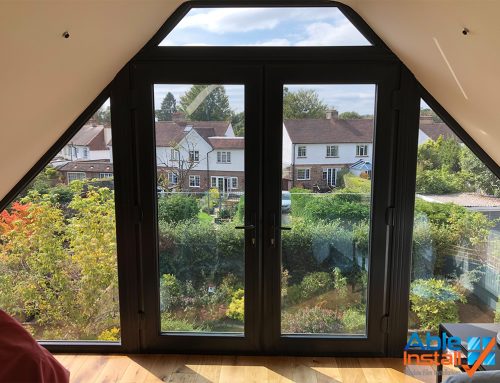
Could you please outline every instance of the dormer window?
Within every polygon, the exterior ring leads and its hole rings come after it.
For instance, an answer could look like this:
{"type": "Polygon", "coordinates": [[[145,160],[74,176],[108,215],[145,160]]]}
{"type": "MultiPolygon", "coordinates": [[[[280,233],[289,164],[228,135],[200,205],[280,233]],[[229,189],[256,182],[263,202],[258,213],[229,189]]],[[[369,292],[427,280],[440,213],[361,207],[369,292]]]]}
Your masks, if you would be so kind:
{"type": "Polygon", "coordinates": [[[217,152],[217,163],[231,163],[231,152],[227,151],[221,151],[217,152]]]}

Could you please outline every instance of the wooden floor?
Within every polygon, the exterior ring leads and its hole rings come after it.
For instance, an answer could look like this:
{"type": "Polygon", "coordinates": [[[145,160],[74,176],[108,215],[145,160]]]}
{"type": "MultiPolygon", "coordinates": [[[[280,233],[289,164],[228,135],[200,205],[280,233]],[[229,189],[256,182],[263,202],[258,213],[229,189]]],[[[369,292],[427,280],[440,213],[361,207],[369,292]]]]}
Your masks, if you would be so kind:
{"type": "Polygon", "coordinates": [[[429,367],[403,366],[401,359],[300,357],[275,357],[213,356],[161,355],[72,355],[60,354],[55,357],[71,372],[71,382],[128,382],[133,383],[150,382],[243,383],[292,382],[317,383],[336,382],[349,383],[378,382],[382,383],[399,382],[435,382],[435,372],[429,367]]]}

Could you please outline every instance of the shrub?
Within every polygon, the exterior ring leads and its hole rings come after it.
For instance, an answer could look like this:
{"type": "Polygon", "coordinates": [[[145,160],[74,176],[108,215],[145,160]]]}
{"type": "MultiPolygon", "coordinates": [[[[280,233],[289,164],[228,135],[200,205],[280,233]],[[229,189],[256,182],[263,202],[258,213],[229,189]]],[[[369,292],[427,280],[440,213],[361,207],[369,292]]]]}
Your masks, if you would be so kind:
{"type": "Polygon", "coordinates": [[[340,297],[346,297],[347,293],[347,279],[346,277],[342,275],[341,270],[337,267],[335,268],[334,268],[332,272],[333,280],[333,285],[335,289],[340,297]]]}
{"type": "Polygon", "coordinates": [[[344,330],[348,332],[353,333],[363,332],[366,327],[366,314],[365,309],[359,310],[354,309],[349,307],[344,313],[341,320],[344,330]]]}
{"type": "Polygon", "coordinates": [[[241,196],[238,203],[237,208],[236,217],[239,222],[243,223],[245,219],[245,197],[243,196],[241,196]]]}
{"type": "Polygon", "coordinates": [[[432,278],[427,280],[421,279],[415,280],[411,285],[410,299],[411,305],[411,310],[417,315],[421,329],[437,331],[439,324],[446,322],[459,322],[457,302],[466,302],[465,296],[461,293],[457,287],[445,280],[432,278]]]}
{"type": "Polygon", "coordinates": [[[332,278],[330,274],[326,272],[316,272],[307,275],[304,277],[300,285],[303,299],[307,299],[313,296],[321,294],[326,292],[333,287],[333,282],[332,278]]]}
{"type": "Polygon", "coordinates": [[[434,169],[430,170],[421,170],[417,171],[416,180],[416,190],[418,193],[429,194],[441,194],[454,193],[467,190],[464,179],[461,173],[451,173],[444,169],[434,169]]]}
{"type": "Polygon", "coordinates": [[[171,196],[158,199],[158,217],[159,221],[168,222],[179,222],[185,220],[193,219],[197,216],[199,209],[197,200],[193,197],[181,195],[171,195],[171,196]]]}
{"type": "Polygon", "coordinates": [[[304,216],[313,222],[320,220],[329,222],[339,220],[345,225],[352,225],[369,219],[370,207],[368,203],[361,202],[361,195],[357,194],[343,193],[336,193],[334,194],[325,196],[311,200],[306,205],[304,211],[304,216]]]}
{"type": "Polygon", "coordinates": [[[181,287],[175,276],[171,274],[164,274],[160,280],[160,311],[166,311],[170,310],[179,303],[181,295],[181,287]]]}
{"type": "Polygon", "coordinates": [[[230,318],[241,321],[245,320],[244,319],[244,289],[239,289],[233,294],[232,299],[226,312],[226,315],[230,318]]]}
{"type": "Polygon", "coordinates": [[[164,331],[203,331],[203,328],[197,327],[192,323],[185,319],[181,319],[174,317],[170,312],[165,312],[161,314],[161,330],[164,331]]]}
{"type": "Polygon", "coordinates": [[[118,341],[120,338],[120,329],[116,327],[107,330],[105,330],[98,336],[97,340],[104,341],[118,341]]]}
{"type": "Polygon", "coordinates": [[[61,204],[66,205],[70,203],[74,196],[74,192],[67,186],[62,184],[60,184],[50,189],[49,188],[49,193],[53,202],[61,204]]]}
{"type": "Polygon", "coordinates": [[[312,194],[311,190],[302,188],[295,187],[290,189],[291,197],[291,206],[292,210],[291,211],[293,216],[299,217],[304,215],[304,210],[306,205],[308,201],[316,197],[312,194]]]}
{"type": "Polygon", "coordinates": [[[306,307],[292,313],[286,312],[282,313],[281,328],[283,333],[338,333],[341,329],[341,325],[339,320],[336,316],[334,311],[317,307],[311,307],[313,308],[306,307]]]}

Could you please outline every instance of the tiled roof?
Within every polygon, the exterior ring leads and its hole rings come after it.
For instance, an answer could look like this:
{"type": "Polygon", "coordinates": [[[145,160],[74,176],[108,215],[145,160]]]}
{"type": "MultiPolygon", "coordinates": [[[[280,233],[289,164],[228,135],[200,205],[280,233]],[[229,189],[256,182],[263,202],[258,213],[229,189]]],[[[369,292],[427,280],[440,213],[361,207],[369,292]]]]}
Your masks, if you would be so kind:
{"type": "Polygon", "coordinates": [[[156,145],[162,147],[166,147],[174,145],[180,142],[184,138],[187,133],[185,130],[186,126],[190,126],[208,142],[208,138],[212,136],[225,136],[225,135],[230,124],[228,121],[175,121],[177,122],[169,121],[160,121],[155,123],[156,131],[156,145]]]}
{"type": "Polygon", "coordinates": [[[113,164],[108,160],[96,160],[94,161],[90,160],[88,161],[75,161],[69,162],[59,168],[60,171],[65,172],[94,172],[113,173],[113,164]]]}
{"type": "Polygon", "coordinates": [[[445,123],[439,123],[432,122],[434,123],[420,123],[419,128],[430,138],[435,141],[441,136],[445,139],[449,139],[451,138],[461,141],[445,123]]]}
{"type": "Polygon", "coordinates": [[[209,142],[214,149],[244,149],[245,144],[244,139],[243,137],[210,137],[209,142]]]}
{"type": "Polygon", "coordinates": [[[80,146],[90,146],[91,142],[95,147],[104,147],[104,149],[98,149],[90,148],[93,150],[102,150],[106,149],[104,141],[104,125],[84,125],[75,135],[69,142],[69,144],[80,146]],[[96,141],[100,135],[102,135],[101,139],[102,141],[102,145],[96,141]]]}
{"type": "Polygon", "coordinates": [[[285,120],[284,124],[293,143],[315,144],[328,143],[369,143],[373,141],[373,119],[357,119],[353,120],[333,119],[302,119],[298,120],[285,120]]]}

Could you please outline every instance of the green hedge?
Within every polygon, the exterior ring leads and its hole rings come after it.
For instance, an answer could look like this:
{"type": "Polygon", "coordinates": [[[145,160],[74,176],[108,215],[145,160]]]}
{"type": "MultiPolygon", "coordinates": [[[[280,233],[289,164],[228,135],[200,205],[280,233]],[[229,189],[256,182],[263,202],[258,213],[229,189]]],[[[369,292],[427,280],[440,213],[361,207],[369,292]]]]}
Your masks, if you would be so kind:
{"type": "Polygon", "coordinates": [[[179,222],[185,220],[196,218],[199,210],[198,201],[193,197],[181,195],[174,195],[158,198],[158,220],[165,222],[179,222]]]}

